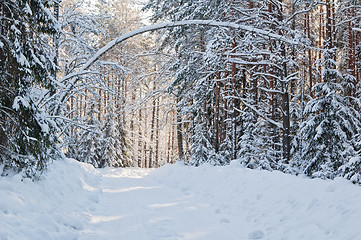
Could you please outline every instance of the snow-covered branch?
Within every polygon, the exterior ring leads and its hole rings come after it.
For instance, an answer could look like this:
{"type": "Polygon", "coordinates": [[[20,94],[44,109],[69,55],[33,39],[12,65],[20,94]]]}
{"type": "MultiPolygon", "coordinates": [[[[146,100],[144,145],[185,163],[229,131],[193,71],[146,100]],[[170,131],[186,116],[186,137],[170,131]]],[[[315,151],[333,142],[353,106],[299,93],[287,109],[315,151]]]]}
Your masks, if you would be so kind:
{"type": "MultiPolygon", "coordinates": [[[[129,32],[125,34],[118,37],[111,41],[103,47],[88,60],[78,72],[67,75],[60,81],[62,81],[70,79],[79,74],[84,74],[89,67],[96,62],[99,58],[118,44],[130,38],[143,33],[156,30],[167,28],[177,27],[182,26],[193,26],[202,25],[214,27],[222,27],[231,28],[235,29],[254,33],[274,39],[276,39],[292,45],[297,45],[301,43],[292,40],[287,38],[281,35],[272,33],[271,32],[249,26],[237,24],[232,22],[219,22],[211,20],[188,20],[186,21],[182,21],[163,23],[155,24],[143,27],[129,32]]],[[[73,81],[77,81],[76,77],[73,81]]]]}

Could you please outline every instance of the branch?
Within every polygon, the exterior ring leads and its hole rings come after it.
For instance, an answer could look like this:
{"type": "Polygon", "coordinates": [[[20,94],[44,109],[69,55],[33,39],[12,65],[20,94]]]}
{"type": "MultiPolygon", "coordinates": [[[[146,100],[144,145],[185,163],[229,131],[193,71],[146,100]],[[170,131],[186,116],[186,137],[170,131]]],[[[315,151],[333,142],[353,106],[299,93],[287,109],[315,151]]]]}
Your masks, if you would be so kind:
{"type": "Polygon", "coordinates": [[[79,74],[84,74],[85,71],[99,59],[99,58],[118,44],[130,38],[143,33],[156,30],[181,26],[198,25],[202,25],[216,27],[224,27],[242,30],[249,32],[257,33],[264,36],[279,40],[292,45],[298,45],[301,43],[286,38],[282,35],[276,34],[260,29],[249,26],[236,24],[231,22],[220,22],[209,20],[186,20],[188,21],[183,21],[163,23],[155,24],[137,29],[120,36],[111,41],[95,53],[93,57],[89,59],[77,73],[70,74],[64,77],[61,81],[71,78],[79,74]]]}
{"type": "Polygon", "coordinates": [[[219,22],[211,20],[185,20],[187,21],[182,21],[163,23],[155,24],[143,27],[129,32],[118,37],[111,41],[95,53],[77,72],[68,74],[61,79],[60,82],[63,82],[69,79],[73,79],[69,83],[71,87],[68,90],[61,99],[63,101],[67,94],[80,78],[76,78],[76,76],[88,73],[88,68],[92,66],[97,60],[107,52],[113,48],[118,44],[128,39],[137,35],[156,30],[167,28],[172,28],[182,26],[201,25],[215,27],[223,27],[246,31],[254,33],[274,39],[293,45],[299,45],[300,43],[289,39],[281,35],[277,34],[250,26],[242,25],[231,22],[219,22]]]}
{"type": "MultiPolygon", "coordinates": [[[[264,119],[264,120],[277,127],[280,129],[283,129],[282,123],[281,125],[280,123],[275,121],[268,117],[264,114],[259,111],[254,107],[246,102],[244,99],[240,98],[239,99],[242,103],[253,111],[260,117],[264,119]]],[[[237,109],[237,111],[242,111],[239,109],[237,109]]]]}

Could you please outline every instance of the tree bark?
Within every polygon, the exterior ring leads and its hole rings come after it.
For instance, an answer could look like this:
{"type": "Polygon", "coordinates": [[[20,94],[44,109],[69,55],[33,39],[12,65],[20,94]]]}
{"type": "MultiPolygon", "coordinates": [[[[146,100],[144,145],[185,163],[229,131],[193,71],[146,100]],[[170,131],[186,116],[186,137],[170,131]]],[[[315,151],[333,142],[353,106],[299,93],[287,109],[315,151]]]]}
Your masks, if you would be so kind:
{"type": "Polygon", "coordinates": [[[159,113],[160,109],[159,104],[159,98],[157,98],[156,105],[156,134],[155,139],[156,143],[155,144],[155,166],[158,167],[159,167],[159,138],[160,132],[159,127],[159,113]]]}
{"type": "Polygon", "coordinates": [[[182,111],[181,110],[177,108],[176,114],[177,122],[177,135],[178,153],[178,157],[180,161],[184,160],[183,142],[183,138],[182,123],[182,119],[180,111],[182,111]]]}
{"type": "MultiPolygon", "coordinates": [[[[155,132],[155,126],[156,104],[156,100],[157,99],[153,98],[152,105],[152,111],[151,128],[150,142],[149,153],[149,163],[148,167],[151,168],[152,168],[153,156],[153,144],[155,132]]],[[[155,91],[156,87],[156,85],[154,81],[153,83],[153,92],[155,91]]]]}
{"type": "MultiPolygon", "coordinates": [[[[141,107],[139,110],[139,117],[138,122],[139,120],[138,127],[138,159],[138,167],[142,167],[142,152],[143,148],[142,143],[142,127],[141,123],[143,118],[142,111],[141,107]]],[[[142,94],[140,88],[140,98],[142,94]]]]}
{"type": "Polygon", "coordinates": [[[215,99],[215,109],[214,126],[215,130],[214,147],[216,152],[220,151],[219,150],[220,140],[220,123],[219,119],[220,111],[220,73],[218,72],[216,72],[216,80],[215,99]]]}

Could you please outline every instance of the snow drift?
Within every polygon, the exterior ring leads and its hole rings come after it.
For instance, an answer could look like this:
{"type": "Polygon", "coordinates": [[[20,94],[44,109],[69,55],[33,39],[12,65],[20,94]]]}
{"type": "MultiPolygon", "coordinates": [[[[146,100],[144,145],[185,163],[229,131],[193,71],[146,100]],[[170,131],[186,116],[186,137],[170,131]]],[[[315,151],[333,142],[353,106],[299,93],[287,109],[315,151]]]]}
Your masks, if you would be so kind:
{"type": "Polygon", "coordinates": [[[13,239],[21,240],[30,239],[38,240],[44,239],[76,239],[80,230],[84,229],[84,225],[91,219],[89,214],[96,203],[99,192],[90,186],[97,185],[99,172],[95,170],[92,166],[72,160],[56,161],[50,165],[49,170],[44,179],[38,182],[33,182],[28,179],[22,179],[20,175],[16,175],[13,177],[4,177],[0,178],[0,240],[13,239]]]}

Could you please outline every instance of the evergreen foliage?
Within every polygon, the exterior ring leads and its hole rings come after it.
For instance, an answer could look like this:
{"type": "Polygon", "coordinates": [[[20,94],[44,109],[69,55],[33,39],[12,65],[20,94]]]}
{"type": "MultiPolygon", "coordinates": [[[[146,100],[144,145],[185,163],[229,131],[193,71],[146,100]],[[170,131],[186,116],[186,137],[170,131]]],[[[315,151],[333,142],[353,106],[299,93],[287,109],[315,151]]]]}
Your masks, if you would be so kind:
{"type": "Polygon", "coordinates": [[[324,55],[324,65],[323,76],[324,82],[318,84],[314,86],[315,95],[316,97],[308,102],[305,109],[305,113],[309,118],[301,125],[300,132],[303,136],[304,144],[301,157],[301,169],[309,176],[325,178],[333,178],[339,175],[339,168],[344,165],[349,165],[349,161],[352,159],[349,169],[357,162],[353,158],[356,154],[352,141],[360,129],[359,114],[350,103],[343,95],[344,89],[337,79],[342,77],[335,67],[335,63],[332,57],[332,51],[327,50],[324,55]]]}
{"type": "Polygon", "coordinates": [[[52,77],[55,69],[50,52],[51,46],[49,40],[58,30],[55,20],[50,12],[53,2],[49,0],[27,0],[21,1],[5,0],[0,3],[0,104],[0,146],[2,153],[0,161],[4,163],[4,175],[9,169],[18,172],[23,171],[26,177],[37,178],[46,168],[47,163],[59,153],[56,146],[57,139],[55,134],[56,128],[54,122],[48,116],[54,113],[42,108],[44,99],[54,94],[56,90],[55,81],[52,77]]]}
{"type": "Polygon", "coordinates": [[[191,134],[190,160],[195,166],[202,163],[225,164],[236,158],[246,167],[259,169],[278,170],[293,174],[304,173],[312,177],[331,178],[342,176],[355,182],[359,181],[360,152],[358,136],[360,127],[359,102],[357,87],[359,83],[359,46],[355,46],[360,34],[353,28],[359,26],[360,5],[353,1],[335,1],[327,0],[324,5],[307,1],[186,1],[150,0],[145,9],[153,9],[153,21],[168,20],[179,21],[193,19],[208,19],[241,23],[291,39],[301,44],[288,44],[277,38],[266,38],[255,32],[235,32],[229,29],[200,27],[180,27],[165,31],[163,35],[163,49],[175,47],[177,51],[176,62],[171,69],[175,72],[176,79],[172,84],[170,90],[181,89],[177,95],[179,100],[178,108],[184,119],[190,119],[194,124],[186,126],[191,134]],[[195,56],[196,61],[191,61],[190,56],[195,56]],[[214,156],[218,159],[215,163],[214,156]]]}
{"type": "Polygon", "coordinates": [[[79,130],[80,131],[79,136],[76,140],[78,144],[76,150],[70,151],[76,153],[72,157],[82,162],[89,163],[96,167],[102,167],[104,166],[100,149],[101,149],[102,145],[102,140],[101,142],[102,137],[101,126],[99,121],[96,115],[99,113],[96,107],[97,107],[94,100],[88,107],[86,113],[86,118],[85,120],[87,128],[79,130]]]}
{"type": "Polygon", "coordinates": [[[100,157],[100,162],[99,167],[103,167],[107,166],[112,167],[129,167],[133,165],[132,161],[130,160],[128,150],[129,148],[125,132],[121,118],[117,117],[116,112],[111,102],[107,107],[107,111],[103,125],[102,131],[103,135],[101,140],[98,140],[102,143],[101,145],[99,157],[100,157]]]}
{"type": "MultiPolygon", "coordinates": [[[[360,36],[361,3],[351,0],[344,1],[326,0],[322,3],[312,1],[266,0],[257,1],[199,0],[149,0],[144,9],[153,11],[152,21],[208,20],[246,25],[250,30],[236,30],[227,27],[193,26],[185,24],[163,30],[160,36],[161,44],[158,50],[167,52],[166,70],[158,71],[171,78],[169,82],[146,76],[130,83],[124,73],[129,67],[134,70],[132,74],[140,76],[148,56],[138,61],[132,56],[141,48],[150,52],[149,38],[140,44],[130,43],[102,54],[103,59],[87,65],[88,61],[107,40],[121,34],[124,29],[116,29],[121,24],[138,27],[140,23],[123,23],[122,10],[137,13],[127,2],[110,1],[108,7],[99,1],[94,14],[86,10],[85,1],[74,2],[65,0],[63,7],[58,0],[1,0],[0,5],[0,142],[2,174],[19,173],[34,179],[44,172],[49,161],[61,155],[58,142],[67,151],[66,155],[98,167],[132,167],[131,155],[138,160],[138,166],[159,164],[159,126],[160,92],[167,92],[175,98],[173,113],[177,128],[171,126],[168,137],[168,160],[171,147],[178,146],[178,157],[191,165],[198,166],[205,163],[224,165],[236,159],[245,167],[256,169],[279,170],[293,174],[305,174],[311,177],[329,178],[344,177],[356,183],[361,183],[361,133],[360,68],[361,58],[359,40],[360,36]],[[154,102],[150,108],[137,106],[137,111],[127,115],[125,105],[128,100],[137,105],[136,94],[154,102]],[[126,126],[128,115],[134,118],[130,120],[131,140],[138,147],[130,154],[126,126]],[[152,88],[153,93],[166,84],[166,91],[160,91],[152,97],[146,92],[152,88]],[[153,111],[149,122],[149,108],[153,111]]],[[[156,70],[162,61],[152,56],[151,64],[156,70]]]]}

